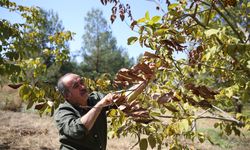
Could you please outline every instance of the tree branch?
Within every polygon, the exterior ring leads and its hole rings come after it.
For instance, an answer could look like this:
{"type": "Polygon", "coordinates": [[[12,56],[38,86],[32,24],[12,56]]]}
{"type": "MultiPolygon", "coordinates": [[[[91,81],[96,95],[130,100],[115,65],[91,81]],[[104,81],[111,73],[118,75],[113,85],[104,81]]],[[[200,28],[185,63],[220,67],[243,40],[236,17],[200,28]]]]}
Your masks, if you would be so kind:
{"type": "Polygon", "coordinates": [[[174,65],[182,76],[183,78],[184,76],[184,75],[179,67],[180,66],[176,66],[178,65],[174,62],[176,62],[173,58],[173,63],[174,65]]]}
{"type": "Polygon", "coordinates": [[[202,3],[208,6],[212,7],[213,5],[213,7],[217,12],[228,24],[232,29],[237,36],[238,38],[241,42],[241,43],[245,43],[244,42],[240,35],[236,29],[236,28],[230,20],[229,22],[229,19],[217,8],[215,4],[212,3],[211,6],[209,3],[202,1],[201,0],[202,3]]]}
{"type": "MultiPolygon", "coordinates": [[[[207,67],[210,68],[221,70],[230,71],[234,71],[226,68],[215,67],[211,66],[210,66],[206,64],[199,62],[199,64],[207,67]]],[[[189,64],[175,61],[178,63],[180,63],[180,64],[189,66],[189,64]]]]}
{"type": "Polygon", "coordinates": [[[130,150],[132,150],[135,146],[139,144],[141,138],[140,137],[140,133],[134,133],[136,134],[138,139],[136,143],[130,147],[130,150]]]}
{"type": "Polygon", "coordinates": [[[209,29],[205,26],[207,25],[205,25],[201,22],[192,14],[186,14],[186,16],[188,16],[192,18],[193,20],[194,18],[194,20],[197,24],[201,26],[205,29],[209,29]]]}
{"type": "MultiPolygon", "coordinates": [[[[233,122],[239,125],[240,125],[243,123],[233,118],[220,117],[216,116],[200,116],[196,118],[195,119],[195,120],[202,119],[210,119],[221,120],[226,121],[233,122]]],[[[178,118],[175,116],[170,116],[168,115],[164,116],[162,115],[158,117],[163,118],[178,118]]],[[[186,119],[184,117],[180,117],[177,119],[186,119]]]]}

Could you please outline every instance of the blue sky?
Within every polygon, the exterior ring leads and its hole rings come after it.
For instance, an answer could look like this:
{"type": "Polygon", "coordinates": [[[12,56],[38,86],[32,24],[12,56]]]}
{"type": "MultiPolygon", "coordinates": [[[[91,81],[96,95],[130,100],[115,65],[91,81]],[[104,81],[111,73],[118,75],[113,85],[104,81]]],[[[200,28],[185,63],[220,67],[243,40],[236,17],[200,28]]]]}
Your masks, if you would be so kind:
{"type": "MultiPolygon", "coordinates": [[[[146,50],[148,51],[150,49],[140,47],[138,43],[131,45],[127,45],[127,39],[131,36],[138,36],[138,34],[131,30],[128,24],[130,24],[129,19],[127,19],[127,23],[125,22],[121,22],[119,18],[112,24],[109,20],[111,12],[112,5],[103,6],[99,0],[39,0],[10,0],[18,3],[16,4],[21,4],[27,6],[38,6],[47,10],[53,9],[59,16],[60,20],[61,19],[66,30],[69,30],[75,33],[74,40],[70,42],[70,48],[73,53],[77,52],[81,48],[83,40],[81,38],[84,33],[84,24],[85,26],[84,17],[86,16],[87,12],[91,10],[91,8],[98,8],[102,10],[105,18],[109,21],[112,31],[113,35],[117,40],[117,45],[126,48],[130,57],[138,58],[137,57],[146,50]]],[[[145,12],[149,10],[151,18],[154,15],[159,15],[162,13],[156,10],[156,4],[152,2],[144,0],[121,0],[122,2],[130,4],[132,12],[134,19],[138,19],[144,16],[145,12]]],[[[6,18],[12,21],[16,21],[21,18],[17,18],[18,14],[13,14],[8,13],[5,9],[0,8],[0,18],[6,18]]]]}

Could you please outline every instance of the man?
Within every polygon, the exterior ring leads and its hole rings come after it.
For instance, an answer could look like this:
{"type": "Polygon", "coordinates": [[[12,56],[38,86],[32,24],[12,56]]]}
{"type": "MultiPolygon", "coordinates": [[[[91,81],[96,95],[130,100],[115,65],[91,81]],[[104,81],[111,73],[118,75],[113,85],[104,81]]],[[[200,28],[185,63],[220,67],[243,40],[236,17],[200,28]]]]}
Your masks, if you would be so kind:
{"type": "Polygon", "coordinates": [[[59,140],[61,143],[60,149],[65,150],[102,150],[106,149],[107,137],[107,129],[106,106],[111,105],[115,97],[113,94],[109,94],[104,97],[96,92],[89,94],[86,87],[83,82],[80,76],[72,73],[68,73],[60,78],[58,81],[58,89],[65,98],[65,102],[59,106],[54,116],[55,121],[59,132],[59,140]]]}

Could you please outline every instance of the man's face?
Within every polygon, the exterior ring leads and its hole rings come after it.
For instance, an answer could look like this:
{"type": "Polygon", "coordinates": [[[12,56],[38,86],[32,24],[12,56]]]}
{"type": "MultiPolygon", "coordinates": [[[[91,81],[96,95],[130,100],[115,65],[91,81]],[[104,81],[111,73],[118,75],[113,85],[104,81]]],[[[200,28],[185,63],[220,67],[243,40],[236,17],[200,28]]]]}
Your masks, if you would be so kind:
{"type": "Polygon", "coordinates": [[[83,79],[79,76],[75,74],[71,74],[67,76],[63,79],[63,81],[66,87],[69,91],[70,92],[66,95],[66,99],[71,103],[79,105],[86,106],[87,104],[88,95],[87,88],[84,84],[84,83],[83,79]]]}

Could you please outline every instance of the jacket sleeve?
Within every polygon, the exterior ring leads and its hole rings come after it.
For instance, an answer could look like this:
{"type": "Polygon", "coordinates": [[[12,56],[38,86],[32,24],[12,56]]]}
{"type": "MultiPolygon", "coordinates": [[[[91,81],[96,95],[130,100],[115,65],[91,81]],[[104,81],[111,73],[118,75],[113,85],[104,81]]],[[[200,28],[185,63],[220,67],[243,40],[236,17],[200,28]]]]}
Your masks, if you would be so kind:
{"type": "Polygon", "coordinates": [[[82,138],[88,134],[88,130],[87,129],[82,123],[79,117],[75,114],[73,109],[69,108],[65,108],[61,107],[63,108],[58,108],[60,109],[56,112],[54,117],[57,127],[58,128],[61,135],[65,135],[70,137],[74,139],[78,139],[82,138]]]}

